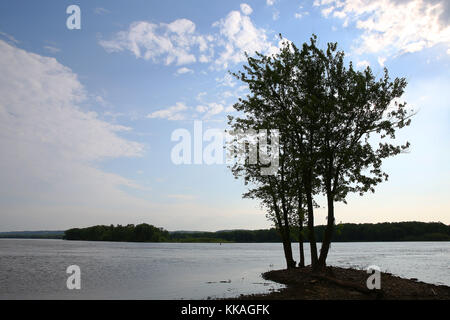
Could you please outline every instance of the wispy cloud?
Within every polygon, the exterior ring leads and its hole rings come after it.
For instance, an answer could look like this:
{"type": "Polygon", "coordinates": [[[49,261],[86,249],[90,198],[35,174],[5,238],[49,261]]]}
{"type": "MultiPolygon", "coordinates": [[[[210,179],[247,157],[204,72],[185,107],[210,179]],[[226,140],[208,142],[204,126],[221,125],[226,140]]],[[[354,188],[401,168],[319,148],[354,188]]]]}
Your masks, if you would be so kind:
{"type": "Polygon", "coordinates": [[[272,19],[275,21],[279,19],[280,15],[280,11],[278,10],[273,10],[272,15],[272,19]]]}
{"type": "Polygon", "coordinates": [[[58,48],[53,46],[46,45],[45,47],[44,45],[44,49],[45,49],[51,53],[55,54],[61,52],[61,49],[58,48]]]}
{"type": "Polygon", "coordinates": [[[182,68],[177,69],[176,73],[179,75],[182,74],[190,73],[194,73],[195,72],[191,69],[186,67],[182,67],[182,68]]]}
{"type": "Polygon", "coordinates": [[[300,11],[294,13],[294,16],[296,19],[300,19],[310,14],[309,13],[309,12],[301,9],[303,9],[303,7],[301,4],[298,8],[300,11]]]}
{"type": "Polygon", "coordinates": [[[196,111],[202,114],[204,114],[204,118],[207,119],[224,111],[226,109],[225,108],[222,104],[214,102],[212,102],[205,105],[200,105],[196,107],[196,111]]]}
{"type": "Polygon", "coordinates": [[[228,73],[226,73],[223,77],[219,77],[215,79],[219,84],[221,86],[228,87],[232,87],[236,86],[236,82],[232,75],[231,75],[228,73]]]}
{"type": "Polygon", "coordinates": [[[184,102],[178,102],[173,106],[171,106],[165,109],[161,109],[151,113],[147,115],[147,118],[153,119],[154,118],[158,118],[170,120],[184,120],[186,119],[186,115],[185,111],[189,109],[184,102]]]}
{"type": "Polygon", "coordinates": [[[103,15],[111,13],[110,10],[106,9],[102,7],[97,7],[95,8],[94,9],[94,13],[98,15],[103,15]]]}
{"type": "Polygon", "coordinates": [[[0,30],[0,36],[1,36],[12,42],[16,44],[21,43],[11,35],[7,34],[8,33],[2,32],[0,30]]]}
{"type": "Polygon", "coordinates": [[[147,115],[147,118],[152,119],[164,119],[172,121],[189,120],[195,119],[208,120],[213,120],[212,118],[217,115],[221,114],[225,112],[231,112],[235,111],[231,105],[226,103],[225,100],[221,100],[217,102],[201,102],[195,106],[189,106],[182,102],[178,102],[174,105],[166,108],[155,111],[147,115]]]}

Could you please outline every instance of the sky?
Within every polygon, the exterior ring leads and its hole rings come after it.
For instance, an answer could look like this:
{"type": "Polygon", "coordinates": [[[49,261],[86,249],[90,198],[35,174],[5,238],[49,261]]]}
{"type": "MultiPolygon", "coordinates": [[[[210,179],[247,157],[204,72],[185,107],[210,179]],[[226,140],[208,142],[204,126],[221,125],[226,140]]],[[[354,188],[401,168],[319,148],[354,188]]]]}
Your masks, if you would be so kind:
{"type": "MultiPolygon", "coordinates": [[[[247,94],[247,88],[227,73],[241,70],[245,60],[244,52],[270,54],[279,48],[279,34],[299,46],[314,34],[318,35],[318,45],[325,49],[327,42],[338,42],[338,48],[346,52],[346,62],[361,70],[369,65],[378,77],[386,66],[392,77],[406,77],[408,85],[402,99],[417,112],[410,127],[401,130],[396,137],[399,143],[409,141],[411,145],[409,152],[384,161],[383,169],[389,174],[389,181],[377,186],[375,194],[349,196],[347,204],[337,204],[336,222],[368,223],[406,221],[440,221],[450,225],[450,71],[450,3],[445,0],[321,0],[213,1],[209,0],[175,1],[97,1],[43,1],[3,0],[0,6],[0,231],[25,230],[57,230],[101,224],[149,223],[170,230],[190,230],[257,229],[271,226],[257,201],[240,198],[245,189],[242,181],[234,179],[226,164],[175,164],[170,155],[177,142],[171,140],[175,129],[187,129],[194,137],[194,121],[201,121],[202,130],[226,128],[226,116],[234,113],[232,105],[247,94]],[[65,12],[71,4],[80,7],[80,29],[69,29],[67,23],[74,11],[65,12]]],[[[319,198],[316,224],[326,224],[326,203],[319,198]]],[[[192,150],[200,147],[192,137],[192,150]]]]}

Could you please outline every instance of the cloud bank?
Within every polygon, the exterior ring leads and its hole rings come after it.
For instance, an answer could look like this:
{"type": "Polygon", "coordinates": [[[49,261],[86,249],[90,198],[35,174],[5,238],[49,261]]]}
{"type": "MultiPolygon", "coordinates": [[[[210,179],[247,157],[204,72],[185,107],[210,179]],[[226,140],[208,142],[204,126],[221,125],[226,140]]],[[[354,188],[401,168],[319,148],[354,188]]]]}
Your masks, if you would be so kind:
{"type": "Polygon", "coordinates": [[[129,51],[136,57],[167,65],[174,64],[178,66],[191,64],[196,62],[209,63],[212,69],[225,69],[231,64],[241,62],[245,60],[244,52],[252,53],[258,51],[264,54],[272,54],[277,47],[268,38],[267,31],[254,25],[250,17],[253,11],[249,4],[244,3],[240,5],[240,11],[233,10],[227,16],[211,24],[216,31],[211,34],[201,34],[197,32],[195,23],[188,19],[178,19],[168,23],[161,23],[157,24],[145,21],[132,22],[127,30],[119,31],[110,40],[100,40],[100,45],[109,52],[129,51]]]}
{"type": "Polygon", "coordinates": [[[450,46],[450,27],[449,23],[450,9],[450,3],[445,0],[367,0],[315,0],[314,5],[321,8],[322,15],[326,17],[333,17],[343,20],[343,26],[345,27],[352,23],[363,32],[356,45],[356,52],[360,54],[367,53],[376,53],[388,56],[394,56],[402,54],[416,52],[440,44],[450,46]]]}
{"type": "Polygon", "coordinates": [[[127,140],[117,134],[131,129],[100,120],[94,112],[83,111],[81,105],[87,98],[88,94],[73,72],[55,59],[28,52],[0,40],[0,128],[0,166],[1,220],[4,228],[12,228],[16,225],[24,225],[24,221],[33,221],[39,226],[38,218],[44,216],[56,219],[69,212],[79,215],[87,212],[85,207],[97,208],[131,201],[130,197],[120,190],[120,186],[138,187],[131,181],[116,174],[108,173],[96,168],[100,160],[123,157],[135,157],[143,154],[143,146],[139,143],[127,140]]]}

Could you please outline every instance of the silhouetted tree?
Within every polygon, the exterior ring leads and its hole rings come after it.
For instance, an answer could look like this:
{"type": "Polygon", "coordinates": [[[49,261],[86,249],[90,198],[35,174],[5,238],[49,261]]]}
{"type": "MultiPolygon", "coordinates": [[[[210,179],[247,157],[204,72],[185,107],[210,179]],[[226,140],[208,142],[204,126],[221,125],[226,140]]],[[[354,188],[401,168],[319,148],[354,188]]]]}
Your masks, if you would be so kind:
{"type": "MultiPolygon", "coordinates": [[[[264,186],[263,193],[257,193],[253,196],[260,199],[270,193],[279,197],[273,203],[281,202],[283,210],[284,199],[296,199],[302,203],[297,212],[301,212],[303,195],[305,199],[311,255],[311,264],[314,271],[325,267],[334,227],[334,201],[344,201],[349,193],[356,192],[363,194],[368,191],[374,192],[374,187],[389,176],[381,170],[382,160],[398,154],[408,148],[409,142],[399,146],[391,144],[397,129],[409,125],[411,114],[406,111],[406,104],[397,101],[403,93],[406,83],[405,78],[397,78],[391,81],[385,68],[383,78],[377,81],[369,67],[362,71],[354,70],[351,62],[347,69],[344,64],[344,53],[337,50],[337,43],[328,43],[326,52],[316,46],[316,38],[314,34],[308,43],[304,43],[301,50],[286,40],[277,54],[267,56],[257,53],[255,57],[247,57],[247,64],[243,66],[244,70],[232,74],[249,86],[250,94],[240,100],[233,107],[244,116],[228,119],[233,129],[267,129],[274,128],[280,130],[280,169],[275,177],[261,178],[257,170],[246,165],[233,169],[234,174],[240,170],[247,182],[264,186]],[[320,258],[317,253],[314,225],[314,195],[323,194],[327,197],[327,224],[322,241],[320,258]]],[[[290,229],[288,222],[283,230],[290,229]]]]}

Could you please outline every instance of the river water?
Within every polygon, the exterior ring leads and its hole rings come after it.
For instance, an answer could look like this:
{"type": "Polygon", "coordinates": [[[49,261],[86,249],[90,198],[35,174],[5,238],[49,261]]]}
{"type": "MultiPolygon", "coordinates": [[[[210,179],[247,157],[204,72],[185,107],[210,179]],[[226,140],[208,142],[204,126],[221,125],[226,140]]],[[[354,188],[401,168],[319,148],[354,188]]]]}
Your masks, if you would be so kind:
{"type": "MultiPolygon", "coordinates": [[[[281,243],[130,243],[48,240],[0,239],[0,299],[200,299],[230,297],[252,293],[261,293],[279,289],[281,285],[261,279],[260,273],[285,267],[281,243]],[[78,265],[81,271],[81,290],[68,290],[66,283],[69,276],[65,271],[69,265],[78,265]]],[[[386,271],[402,277],[415,278],[429,283],[450,285],[450,242],[373,242],[369,243],[333,243],[327,262],[331,265],[364,269],[371,265],[375,265],[386,271]]],[[[294,244],[294,254],[298,261],[298,246],[294,244]]],[[[309,256],[308,246],[305,244],[305,256],[309,256]]]]}

